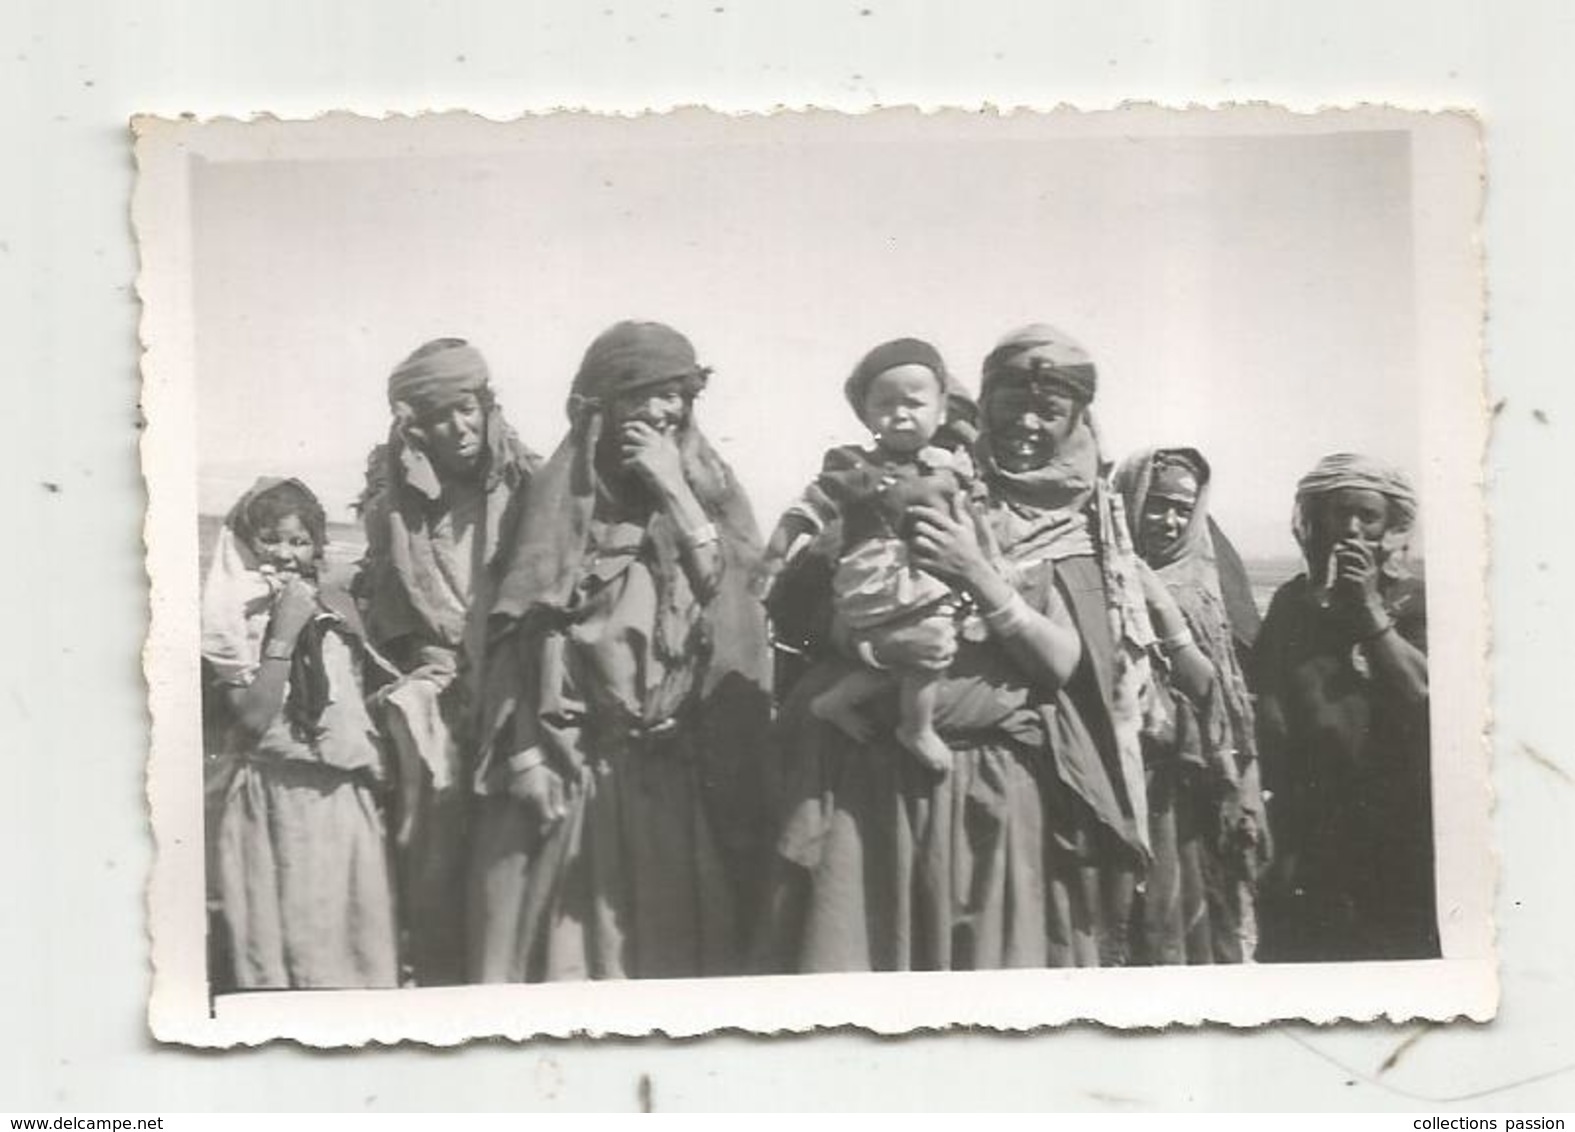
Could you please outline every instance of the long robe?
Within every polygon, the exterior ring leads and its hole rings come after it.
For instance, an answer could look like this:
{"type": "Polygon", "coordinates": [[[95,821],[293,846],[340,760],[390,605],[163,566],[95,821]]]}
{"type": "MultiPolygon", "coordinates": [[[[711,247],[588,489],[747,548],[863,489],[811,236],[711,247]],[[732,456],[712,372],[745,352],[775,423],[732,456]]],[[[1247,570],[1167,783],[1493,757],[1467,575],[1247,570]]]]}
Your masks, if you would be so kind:
{"type": "MultiPolygon", "coordinates": [[[[652,627],[661,601],[670,599],[690,640],[708,612],[680,570],[667,581],[677,592],[659,595],[645,524],[592,519],[584,571],[568,618],[529,618],[505,648],[519,663],[501,668],[528,681],[511,707],[513,749],[540,745],[564,786],[568,816],[547,826],[505,790],[502,758],[483,768],[471,892],[471,978],[482,982],[716,975],[737,970],[740,945],[737,900],[716,830],[736,817],[713,809],[729,800],[725,791],[712,791],[715,742],[748,742],[747,729],[730,736],[706,727],[708,667],[715,658],[711,648],[693,647],[675,656],[665,654],[652,627]]],[[[743,695],[764,711],[765,691],[729,686],[721,696],[743,695]]]]}
{"type": "Polygon", "coordinates": [[[941,683],[935,724],[955,755],[951,773],[938,778],[893,740],[891,705],[876,723],[877,740],[861,746],[808,712],[809,699],[839,676],[843,662],[825,658],[802,679],[783,708],[775,742],[785,769],[786,818],[768,918],[755,951],[757,967],[793,971],[873,971],[1100,965],[1125,961],[1125,926],[1141,850],[1133,843],[1131,817],[1108,821],[1124,804],[1109,714],[1113,653],[1099,567],[1091,558],[1038,559],[1013,572],[1014,582],[1032,609],[1075,621],[1089,640],[1078,668],[1065,688],[1050,688],[1026,674],[977,625],[964,633],[957,659],[941,683]]]}
{"type": "MultiPolygon", "coordinates": [[[[1370,662],[1336,612],[1316,605],[1306,575],[1300,575],[1277,591],[1263,625],[1254,659],[1260,703],[1260,741],[1277,853],[1294,862],[1287,890],[1265,893],[1261,903],[1262,959],[1276,961],[1320,961],[1429,958],[1439,954],[1432,825],[1428,702],[1403,703],[1374,681],[1370,662]]],[[[1418,650],[1426,649],[1425,589],[1419,578],[1385,579],[1380,593],[1400,635],[1418,650]]]]}
{"type": "MultiPolygon", "coordinates": [[[[228,974],[238,988],[355,988],[396,986],[398,973],[393,887],[379,789],[388,774],[384,749],[363,700],[368,660],[341,620],[324,611],[319,653],[328,702],[314,724],[304,729],[282,710],[257,740],[246,740],[221,706],[215,709],[217,742],[209,752],[209,836],[228,974]]],[[[210,664],[209,701],[221,705],[227,688],[250,681],[249,673],[225,678],[210,664]]]]}
{"type": "Polygon", "coordinates": [[[464,979],[463,901],[472,803],[470,781],[476,755],[471,716],[484,650],[485,622],[496,587],[495,560],[516,517],[517,500],[537,463],[492,407],[486,422],[488,462],[482,479],[438,491],[434,472],[411,475],[411,450],[397,429],[369,460],[369,486],[362,510],[369,545],[356,585],[373,643],[404,672],[423,671],[422,678],[406,681],[384,700],[381,718],[395,757],[395,836],[404,960],[408,978],[419,985],[448,985],[464,979]]]}
{"type": "Polygon", "coordinates": [[[686,339],[656,324],[620,324],[593,343],[571,394],[571,431],[529,487],[494,605],[480,716],[479,806],[470,892],[469,977],[478,981],[689,976],[726,973],[739,967],[742,944],[738,906],[754,897],[765,822],[758,770],[770,699],[765,621],[753,589],[761,547],[752,512],[731,471],[691,419],[675,435],[684,474],[714,533],[715,574],[691,579],[682,532],[641,482],[609,457],[601,441],[607,399],[652,383],[703,380],[686,339]],[[510,792],[510,759],[535,751],[564,788],[568,815],[548,825],[510,792]]]}
{"type": "Polygon", "coordinates": [[[1261,624],[1255,608],[1240,596],[1249,589],[1239,558],[1208,512],[1213,477],[1206,459],[1194,449],[1149,449],[1124,459],[1115,477],[1136,543],[1158,460],[1164,456],[1181,457],[1198,480],[1198,494],[1183,532],[1167,545],[1142,547],[1147,562],[1172,595],[1194,640],[1215,671],[1207,692],[1194,700],[1175,687],[1164,662],[1155,663],[1160,693],[1170,700],[1173,723],[1165,735],[1147,737],[1145,752],[1152,857],[1138,904],[1133,961],[1152,964],[1237,963],[1250,958],[1255,944],[1254,881],[1267,853],[1267,827],[1260,787],[1253,707],[1238,649],[1255,637],[1261,624]]]}

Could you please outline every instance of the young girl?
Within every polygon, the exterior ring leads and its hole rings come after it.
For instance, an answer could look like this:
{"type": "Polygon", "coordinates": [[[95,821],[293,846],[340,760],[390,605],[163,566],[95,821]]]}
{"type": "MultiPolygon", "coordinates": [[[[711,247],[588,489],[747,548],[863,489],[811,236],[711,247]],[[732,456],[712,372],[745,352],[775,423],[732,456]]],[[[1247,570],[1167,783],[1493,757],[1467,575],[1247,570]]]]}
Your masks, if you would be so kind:
{"type": "Polygon", "coordinates": [[[221,722],[219,748],[208,753],[217,781],[211,782],[210,847],[234,984],[239,987],[388,987],[397,983],[393,898],[378,791],[384,780],[384,753],[365,704],[366,680],[380,664],[363,643],[350,600],[319,579],[326,534],[325,512],[313,494],[299,480],[264,478],[236,503],[220,534],[206,582],[202,610],[202,650],[207,694],[221,722]]]}
{"type": "Polygon", "coordinates": [[[907,510],[921,504],[951,512],[965,493],[973,472],[964,448],[973,437],[971,405],[950,380],[937,350],[917,339],[899,339],[879,345],[863,359],[845,384],[845,395],[874,440],[872,448],[838,447],[826,453],[820,475],[783,517],[767,548],[767,571],[775,574],[834,521],[841,520],[840,548],[833,579],[833,637],[864,664],[815,698],[810,710],[860,741],[869,740],[872,728],[859,710],[895,678],[899,693],[896,738],[924,764],[943,774],[949,771],[953,755],[934,728],[936,682],[955,656],[957,602],[947,584],[911,564],[905,539],[907,510]]]}

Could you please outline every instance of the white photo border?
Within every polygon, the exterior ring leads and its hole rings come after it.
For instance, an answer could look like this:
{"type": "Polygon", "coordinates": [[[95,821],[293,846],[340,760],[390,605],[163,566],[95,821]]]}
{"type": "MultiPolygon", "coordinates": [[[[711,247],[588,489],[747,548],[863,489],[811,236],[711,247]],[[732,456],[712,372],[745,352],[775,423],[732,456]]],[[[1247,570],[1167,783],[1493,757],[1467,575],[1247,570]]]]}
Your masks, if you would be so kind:
{"type": "MultiPolygon", "coordinates": [[[[1300,114],[1264,105],[1177,109],[1150,106],[981,115],[970,111],[782,112],[795,129],[989,129],[1011,137],[1050,129],[1062,134],[1186,134],[1401,130],[1411,134],[1423,496],[1426,503],[1436,866],[1444,959],[1421,962],[792,976],[371,991],[264,992],[209,997],[207,978],[199,672],[196,419],[189,171],[194,159],[326,158],[415,147],[431,155],[528,144],[536,133],[586,122],[638,131],[643,120],[567,112],[496,122],[458,112],[381,120],[334,113],[308,122],[136,119],[138,174],[133,210],[140,253],[147,566],[151,583],[151,621],[144,657],[152,725],[147,797],[157,852],[147,895],[153,978],[148,1020],[158,1040],[213,1048],[289,1038],[316,1047],[412,1041],[443,1046],[483,1037],[664,1034],[681,1038],[725,1029],[771,1034],[853,1025],[884,1034],[967,1026],[1018,1032],[1086,1020],[1114,1027],[1216,1024],[1250,1027],[1281,1020],[1490,1020],[1499,1003],[1492,910],[1497,875],[1490,828],[1487,551],[1483,472],[1489,420],[1481,362],[1484,301],[1478,227],[1483,181],[1479,122],[1467,111],[1430,112],[1371,106],[1300,114]]],[[[661,114],[667,125],[719,143],[760,119],[693,109],[661,114]]]]}

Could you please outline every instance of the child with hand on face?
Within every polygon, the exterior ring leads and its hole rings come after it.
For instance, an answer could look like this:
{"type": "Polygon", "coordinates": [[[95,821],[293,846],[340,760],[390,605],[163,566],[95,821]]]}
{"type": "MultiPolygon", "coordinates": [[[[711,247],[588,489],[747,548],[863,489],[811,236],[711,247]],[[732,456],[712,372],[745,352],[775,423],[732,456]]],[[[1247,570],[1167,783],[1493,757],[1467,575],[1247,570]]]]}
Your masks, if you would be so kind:
{"type": "Polygon", "coordinates": [[[384,749],[366,705],[367,683],[387,669],[364,643],[352,602],[320,577],[327,530],[323,509],[308,487],[295,479],[262,479],[235,504],[220,534],[203,593],[201,647],[207,687],[224,725],[209,767],[223,771],[210,786],[210,857],[231,968],[226,979],[239,987],[371,987],[396,985],[398,977],[392,886],[378,795],[386,779],[384,749]]]}
{"type": "Polygon", "coordinates": [[[956,654],[958,599],[946,582],[912,564],[906,540],[909,508],[926,505],[953,514],[962,506],[974,474],[967,450],[976,436],[973,405],[953,384],[936,349],[927,342],[904,338],[882,344],[865,356],[844,385],[846,398],[872,435],[872,447],[839,447],[826,452],[820,475],[782,518],[766,549],[767,572],[775,575],[836,520],[841,522],[840,547],[832,580],[833,640],[863,664],[813,699],[810,710],[860,742],[871,739],[872,728],[860,709],[895,680],[898,690],[897,740],[926,766],[944,775],[951,768],[952,754],[933,726],[938,682],[956,654]]]}

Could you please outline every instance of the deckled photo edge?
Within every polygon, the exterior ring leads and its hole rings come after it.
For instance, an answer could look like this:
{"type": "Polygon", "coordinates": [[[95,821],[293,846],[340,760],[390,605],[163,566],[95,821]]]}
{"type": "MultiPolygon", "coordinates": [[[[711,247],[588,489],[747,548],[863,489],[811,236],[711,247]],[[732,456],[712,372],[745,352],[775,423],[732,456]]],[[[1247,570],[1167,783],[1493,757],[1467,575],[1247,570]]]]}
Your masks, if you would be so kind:
{"type": "MultiPolygon", "coordinates": [[[[133,209],[141,260],[139,279],[145,426],[142,455],[150,501],[146,526],[152,616],[144,658],[154,735],[149,763],[148,800],[157,856],[148,891],[153,974],[149,1021],[158,1039],[200,1045],[254,1044],[280,1037],[321,1045],[413,1041],[447,1045],[486,1035],[522,1039],[579,1033],[692,1035],[720,1030],[791,1032],[850,1025],[882,1034],[966,1026],[1024,1031],[1088,1020],[1119,1027],[1210,1024],[1253,1026],[1293,1017],[1311,1021],[1491,1019],[1497,1008],[1492,903],[1498,869],[1490,834],[1491,752],[1487,654],[1490,644],[1485,572],[1461,581],[1472,612],[1455,626],[1481,647],[1475,660],[1480,759],[1466,763],[1485,801],[1472,826],[1488,877],[1465,906],[1486,916],[1469,934],[1471,959],[1433,961],[1460,973],[1452,1001],[1432,1003],[1425,987],[1408,985],[1396,1006],[1352,1006],[1326,989],[1294,1014],[1193,1006],[1190,1013],[1145,995],[1138,1006],[1090,1005],[1068,985],[1083,976],[1094,993],[1126,999],[1121,982],[1196,974],[1149,969],[1076,976],[1063,972],[1033,972],[1067,1005],[1020,1014],[998,997],[966,1017],[972,991],[998,986],[1001,976],[956,973],[934,976],[790,976],[751,981],[751,987],[781,986],[768,996],[780,1022],[756,1014],[735,1021],[743,982],[701,982],[240,996],[214,1005],[186,965],[205,962],[184,883],[202,876],[200,790],[178,777],[194,750],[195,651],[196,576],[192,519],[196,513],[190,428],[197,406],[191,353],[190,282],[180,252],[188,252],[187,146],[201,150],[200,132],[216,124],[228,132],[391,128],[465,123],[502,131],[563,117],[546,113],[477,123],[460,110],[371,121],[337,111],[306,123],[273,120],[198,122],[141,117],[133,120],[139,169],[133,209]],[[914,1017],[907,982],[955,985],[957,1016],[927,1021],[914,1017]],[[846,1014],[806,1002],[808,983],[822,981],[838,1004],[859,1003],[846,1014]],[[298,1023],[282,1015],[300,1006],[298,1023]],[[595,1002],[581,1017],[579,999],[595,1002]]],[[[1490,376],[1484,364],[1482,249],[1479,221],[1485,158],[1482,122],[1472,111],[1454,108],[1415,113],[1361,105],[1327,111],[1295,111],[1298,118],[1382,116],[1414,130],[1418,114],[1471,130],[1478,177],[1471,189],[1469,246],[1477,321],[1469,330],[1480,406],[1443,406],[1455,435],[1463,428],[1483,453],[1490,440],[1490,376]]],[[[1076,118],[1163,115],[1282,116],[1264,104],[1231,104],[1214,109],[1124,105],[1090,112],[1060,106],[1049,116],[1076,118]]],[[[1481,464],[1468,471],[1476,512],[1467,524],[1480,539],[1470,557],[1486,568],[1489,522],[1481,464]]],[[[1386,968],[1337,972],[1378,997],[1396,985],[1386,968]]],[[[875,116],[890,122],[914,113],[919,124],[949,112],[883,108],[875,116]]],[[[1294,980],[1310,969],[1258,969],[1253,978],[1294,980]]],[[[704,108],[678,107],[655,116],[715,120],[704,108]]],[[[1043,113],[1015,107],[1006,118],[1034,121],[1043,113]]],[[[811,118],[823,113],[808,109],[771,112],[811,118]]],[[[601,114],[572,111],[577,120],[602,120],[601,114]]],[[[1430,543],[1438,518],[1428,509],[1430,543]]]]}

